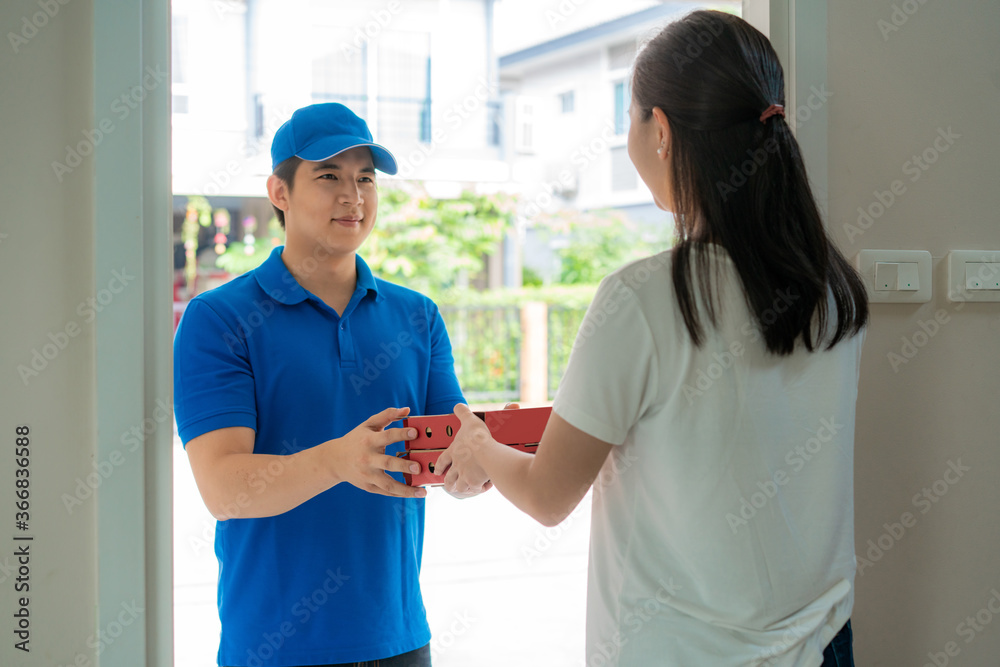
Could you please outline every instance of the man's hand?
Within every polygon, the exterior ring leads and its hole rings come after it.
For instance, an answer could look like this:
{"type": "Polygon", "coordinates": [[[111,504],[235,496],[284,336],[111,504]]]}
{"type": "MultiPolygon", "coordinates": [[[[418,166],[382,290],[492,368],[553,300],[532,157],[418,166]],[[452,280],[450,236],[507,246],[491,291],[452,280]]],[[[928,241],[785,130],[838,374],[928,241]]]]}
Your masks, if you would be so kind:
{"type": "MultiPolygon", "coordinates": [[[[462,499],[486,492],[493,487],[487,474],[475,459],[475,453],[480,446],[499,445],[492,437],[485,423],[475,415],[466,404],[458,404],[455,408],[455,415],[461,420],[461,426],[449,448],[438,458],[437,469],[445,471],[444,490],[454,497],[462,499]]],[[[503,409],[516,409],[520,406],[515,403],[509,403],[503,409]]]]}
{"type": "Polygon", "coordinates": [[[371,417],[342,438],[328,442],[332,468],[338,481],[347,482],[364,491],[395,497],[426,497],[426,489],[408,486],[393,479],[386,472],[419,473],[421,464],[385,454],[385,447],[396,442],[415,439],[417,435],[414,428],[397,428],[385,430],[389,424],[408,415],[410,408],[389,408],[371,417]]]}

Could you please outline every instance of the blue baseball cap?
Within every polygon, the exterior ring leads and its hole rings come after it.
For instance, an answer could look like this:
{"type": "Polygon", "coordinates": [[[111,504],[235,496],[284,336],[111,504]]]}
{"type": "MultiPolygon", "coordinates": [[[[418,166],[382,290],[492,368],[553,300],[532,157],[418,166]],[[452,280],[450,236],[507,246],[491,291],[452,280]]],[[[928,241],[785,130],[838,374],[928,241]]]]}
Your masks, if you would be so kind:
{"type": "Polygon", "coordinates": [[[366,123],[348,108],[340,103],[322,103],[299,108],[276,132],[271,146],[272,170],[287,159],[296,156],[307,161],[320,162],[354,147],[366,146],[370,148],[375,168],[387,174],[394,175],[397,171],[396,160],[388,150],[375,143],[366,123]]]}

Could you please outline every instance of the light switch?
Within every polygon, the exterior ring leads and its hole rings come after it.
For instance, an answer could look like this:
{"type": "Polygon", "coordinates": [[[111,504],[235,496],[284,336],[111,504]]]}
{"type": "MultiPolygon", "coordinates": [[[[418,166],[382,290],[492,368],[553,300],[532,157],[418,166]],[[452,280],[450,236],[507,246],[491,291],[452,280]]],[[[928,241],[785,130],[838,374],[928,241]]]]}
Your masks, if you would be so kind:
{"type": "Polygon", "coordinates": [[[1000,250],[951,250],[948,255],[948,299],[954,302],[1000,302],[1000,250]]]}
{"type": "Polygon", "coordinates": [[[965,262],[966,276],[966,287],[970,290],[1000,290],[1000,263],[974,262],[965,262]]]}
{"type": "Polygon", "coordinates": [[[914,262],[906,262],[898,264],[897,285],[897,289],[901,291],[919,291],[919,286],[918,265],[914,262]]]}
{"type": "Polygon", "coordinates": [[[932,292],[932,259],[929,252],[921,250],[866,250],[860,250],[855,259],[855,266],[859,271],[868,291],[869,301],[873,303],[925,303],[931,300],[932,292]]]}
{"type": "Polygon", "coordinates": [[[896,263],[882,262],[875,262],[874,287],[876,291],[893,291],[898,289],[898,269],[900,264],[896,263]]]}

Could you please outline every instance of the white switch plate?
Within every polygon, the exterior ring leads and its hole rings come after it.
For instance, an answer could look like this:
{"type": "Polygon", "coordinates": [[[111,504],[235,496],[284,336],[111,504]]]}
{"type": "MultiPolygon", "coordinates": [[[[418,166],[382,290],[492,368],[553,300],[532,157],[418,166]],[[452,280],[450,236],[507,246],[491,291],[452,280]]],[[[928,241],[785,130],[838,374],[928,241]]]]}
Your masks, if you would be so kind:
{"type": "Polygon", "coordinates": [[[977,276],[984,280],[983,289],[968,289],[966,264],[995,264],[1000,263],[1000,250],[954,250],[949,253],[947,265],[948,277],[948,300],[955,302],[1000,302],[1000,289],[990,289],[992,282],[1000,276],[994,276],[992,271],[977,271],[977,276]]]}
{"type": "Polygon", "coordinates": [[[932,295],[931,284],[931,256],[929,252],[920,250],[861,250],[855,258],[855,265],[861,274],[867,289],[870,303],[922,303],[930,301],[932,295]],[[898,263],[916,263],[919,287],[916,291],[910,290],[876,290],[874,282],[875,262],[898,263]]]}

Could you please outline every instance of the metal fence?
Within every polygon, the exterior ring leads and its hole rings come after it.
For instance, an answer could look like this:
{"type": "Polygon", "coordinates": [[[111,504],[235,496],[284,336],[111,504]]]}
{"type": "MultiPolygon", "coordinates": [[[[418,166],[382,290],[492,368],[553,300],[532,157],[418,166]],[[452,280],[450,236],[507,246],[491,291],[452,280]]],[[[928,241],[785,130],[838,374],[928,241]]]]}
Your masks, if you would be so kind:
{"type": "Polygon", "coordinates": [[[548,394],[550,399],[554,397],[560,381],[567,366],[571,350],[577,333],[586,312],[586,308],[571,308],[549,304],[547,314],[547,326],[548,394]]]}
{"type": "Polygon", "coordinates": [[[467,401],[472,402],[494,402],[516,400],[520,393],[520,369],[522,336],[520,310],[517,306],[479,306],[465,307],[443,306],[440,311],[449,333],[452,345],[457,377],[467,401]]]}

